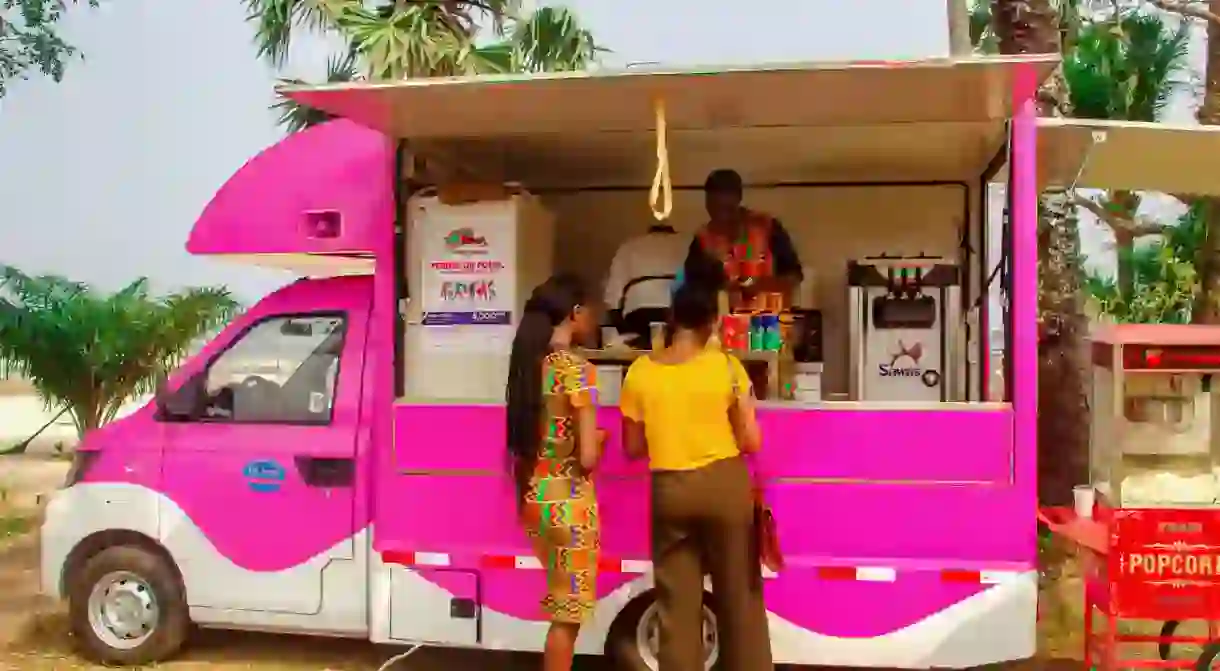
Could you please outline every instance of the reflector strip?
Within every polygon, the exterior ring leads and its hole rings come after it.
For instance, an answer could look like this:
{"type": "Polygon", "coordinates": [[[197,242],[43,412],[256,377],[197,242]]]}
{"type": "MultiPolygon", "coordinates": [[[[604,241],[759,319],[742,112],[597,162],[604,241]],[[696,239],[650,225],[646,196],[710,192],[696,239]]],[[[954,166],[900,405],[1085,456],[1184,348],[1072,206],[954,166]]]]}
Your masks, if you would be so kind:
{"type": "Polygon", "coordinates": [[[817,576],[824,580],[882,582],[892,582],[896,580],[897,570],[886,567],[865,567],[843,566],[834,566],[832,567],[817,567],[816,572],[817,576]]]}
{"type": "MultiPolygon", "coordinates": [[[[809,575],[810,569],[817,579],[839,581],[883,582],[895,582],[906,576],[928,574],[927,570],[900,571],[894,567],[872,566],[819,566],[810,568],[804,567],[789,569],[795,575],[809,575]]],[[[419,568],[441,568],[454,566],[451,555],[444,553],[386,550],[381,553],[383,563],[419,568]]],[[[1002,584],[1017,578],[1023,573],[1019,571],[997,571],[953,569],[936,570],[943,582],[967,584],[1002,584]]],[[[537,557],[526,555],[482,555],[477,562],[478,568],[493,570],[542,570],[544,565],[537,557]]],[[[646,574],[652,570],[652,562],[644,560],[630,560],[611,557],[601,557],[598,561],[598,572],[609,574],[646,574]]],[[[763,567],[762,572],[764,578],[773,579],[777,577],[776,573],[763,567]]]]}

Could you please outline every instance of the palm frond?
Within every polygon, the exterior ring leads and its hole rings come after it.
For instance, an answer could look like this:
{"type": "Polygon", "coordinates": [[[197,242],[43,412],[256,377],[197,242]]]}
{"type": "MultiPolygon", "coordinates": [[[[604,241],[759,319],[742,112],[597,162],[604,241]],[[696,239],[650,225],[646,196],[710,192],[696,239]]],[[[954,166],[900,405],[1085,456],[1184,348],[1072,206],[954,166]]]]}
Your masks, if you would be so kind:
{"type": "MultiPolygon", "coordinates": [[[[322,22],[340,32],[349,42],[346,55],[329,63],[328,81],[351,81],[360,74],[370,80],[380,80],[493,73],[569,70],[589,67],[605,50],[579,21],[575,13],[565,7],[545,6],[527,15],[521,16],[522,0],[398,0],[369,4],[359,0],[309,0],[322,22]],[[489,43],[478,39],[478,26],[488,26],[499,39],[489,43]]],[[[292,133],[331,118],[324,113],[306,109],[284,98],[272,104],[281,124],[292,133]]],[[[279,19],[291,15],[288,4],[281,6],[272,27],[285,23],[279,19]]],[[[289,3],[289,0],[261,0],[265,18],[271,2],[289,3]]],[[[281,83],[302,84],[300,80],[281,80],[281,83]]]]}
{"type": "Polygon", "coordinates": [[[445,9],[443,2],[396,3],[371,9],[358,0],[317,0],[327,17],[348,39],[351,50],[363,63],[368,78],[378,80],[456,74],[460,72],[458,56],[468,50],[473,37],[445,9]]]}
{"type": "MultiPolygon", "coordinates": [[[[302,105],[291,99],[276,93],[277,100],[270,107],[277,115],[277,124],[286,129],[291,134],[331,120],[333,116],[320,110],[302,105]]],[[[326,83],[350,82],[358,79],[357,61],[356,56],[350,52],[343,55],[332,56],[327,62],[326,83]]],[[[279,79],[280,85],[298,85],[307,83],[298,79],[279,79]]]]}
{"type": "Polygon", "coordinates": [[[599,55],[608,51],[597,43],[591,31],[581,24],[577,15],[570,9],[558,6],[545,6],[515,22],[509,40],[513,53],[512,70],[526,72],[561,71],[584,69],[594,63],[599,55]]]}
{"type": "Polygon", "coordinates": [[[1187,65],[1188,27],[1184,22],[1173,30],[1161,15],[1131,12],[1113,19],[1086,24],[1079,30],[1074,47],[1066,56],[1063,67],[1071,107],[1075,116],[1082,118],[1154,121],[1179,85],[1178,76],[1187,65]]]}
{"type": "Polygon", "coordinates": [[[290,47],[294,31],[303,28],[313,30],[321,30],[326,26],[325,17],[313,0],[244,0],[247,13],[247,21],[255,25],[255,42],[257,49],[257,57],[266,59],[277,67],[282,65],[290,47]]]}
{"type": "Polygon", "coordinates": [[[142,278],[110,294],[99,293],[83,284],[56,276],[29,276],[10,266],[0,266],[0,374],[17,375],[28,380],[48,405],[67,405],[80,434],[111,420],[122,404],[133,396],[149,391],[157,376],[177,364],[195,340],[228,320],[238,306],[226,290],[219,288],[190,289],[158,297],[151,294],[148,282],[142,278]]]}

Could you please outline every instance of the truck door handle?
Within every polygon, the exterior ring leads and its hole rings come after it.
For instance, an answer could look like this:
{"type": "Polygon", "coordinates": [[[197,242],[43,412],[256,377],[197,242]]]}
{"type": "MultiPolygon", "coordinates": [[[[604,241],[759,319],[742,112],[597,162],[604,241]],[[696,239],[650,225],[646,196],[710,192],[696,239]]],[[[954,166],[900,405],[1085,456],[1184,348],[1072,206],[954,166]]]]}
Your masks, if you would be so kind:
{"type": "Polygon", "coordinates": [[[353,458],[319,457],[304,455],[297,455],[294,459],[296,468],[306,486],[311,487],[326,488],[352,487],[354,480],[355,463],[353,458]]]}

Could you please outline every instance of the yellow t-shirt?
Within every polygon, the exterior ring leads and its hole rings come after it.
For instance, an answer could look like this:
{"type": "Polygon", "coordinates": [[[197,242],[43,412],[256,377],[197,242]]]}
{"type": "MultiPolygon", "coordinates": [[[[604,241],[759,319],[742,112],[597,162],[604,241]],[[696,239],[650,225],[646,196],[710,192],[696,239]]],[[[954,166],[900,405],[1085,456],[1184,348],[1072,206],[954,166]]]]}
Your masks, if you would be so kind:
{"type": "Polygon", "coordinates": [[[710,349],[680,364],[659,363],[648,357],[640,357],[629,367],[620,395],[620,409],[626,418],[643,423],[648,447],[651,470],[691,470],[740,454],[728,414],[734,398],[734,385],[744,393],[750,388],[750,380],[740,360],[717,350],[710,349]]]}

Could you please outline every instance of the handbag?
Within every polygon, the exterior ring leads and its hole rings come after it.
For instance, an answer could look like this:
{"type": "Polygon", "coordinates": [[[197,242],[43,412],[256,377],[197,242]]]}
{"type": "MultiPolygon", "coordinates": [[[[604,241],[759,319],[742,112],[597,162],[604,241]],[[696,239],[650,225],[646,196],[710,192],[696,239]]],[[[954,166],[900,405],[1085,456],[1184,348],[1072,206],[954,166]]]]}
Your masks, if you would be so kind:
{"type": "Polygon", "coordinates": [[[773,511],[764,501],[761,485],[756,483],[754,490],[753,515],[757,548],[760,564],[771,572],[778,572],[784,569],[785,563],[780,546],[778,532],[773,511]]]}
{"type": "MultiPolygon", "coordinates": [[[[758,467],[756,462],[752,469],[754,480],[752,491],[753,518],[755,550],[758,555],[760,565],[772,572],[778,572],[784,569],[785,563],[780,545],[777,527],[773,510],[764,500],[762,483],[758,475],[758,467]]],[[[741,392],[737,380],[737,375],[730,356],[726,353],[727,366],[735,404],[741,392]]]]}

